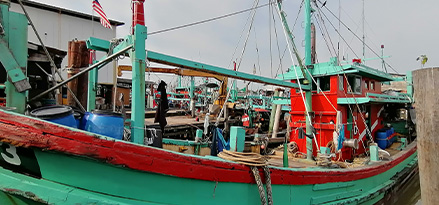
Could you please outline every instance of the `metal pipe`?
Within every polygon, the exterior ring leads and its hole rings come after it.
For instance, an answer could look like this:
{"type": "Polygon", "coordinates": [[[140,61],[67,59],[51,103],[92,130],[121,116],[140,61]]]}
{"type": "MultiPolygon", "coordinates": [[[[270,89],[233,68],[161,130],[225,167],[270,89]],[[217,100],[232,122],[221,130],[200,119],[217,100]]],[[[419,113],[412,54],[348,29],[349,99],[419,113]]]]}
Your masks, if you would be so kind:
{"type": "Polygon", "coordinates": [[[60,87],[64,85],[83,74],[93,69],[98,67],[98,69],[103,66],[104,66],[109,63],[109,61],[116,57],[125,52],[133,47],[133,45],[130,45],[125,48],[109,56],[103,60],[81,71],[70,78],[60,83],[38,95],[34,97],[27,102],[29,102],[33,101],[60,87]]]}
{"type": "MultiPolygon", "coordinates": [[[[69,91],[75,101],[83,112],[86,112],[85,108],[83,106],[77,98],[71,89],[67,86],[66,89],[67,87],[68,93],[69,91]]],[[[35,63],[37,66],[39,68],[47,75],[50,77],[48,73],[37,63],[35,63]]],[[[62,81],[63,79],[61,75],[59,75],[61,79],[62,81]]]]}
{"type": "Polygon", "coordinates": [[[0,89],[6,89],[6,85],[2,84],[0,84],[0,89]]]}
{"type": "MultiPolygon", "coordinates": [[[[19,3],[22,9],[30,24],[44,51],[47,56],[52,67],[52,72],[53,78],[55,73],[58,73],[58,69],[55,64],[48,51],[41,38],[34,25],[23,4],[21,0],[18,0],[19,3]]],[[[53,81],[56,86],[56,84],[57,83],[54,77],[53,80],[53,81]]]]}
{"type": "MultiPolygon", "coordinates": [[[[63,77],[62,76],[52,58],[49,53],[40,36],[34,25],[21,0],[18,0],[19,3],[32,28],[44,51],[46,55],[49,60],[50,64],[52,68],[52,77],[53,83],[56,85],[53,87],[56,87],[57,83],[54,74],[57,73],[61,80],[64,81],[63,77]]],[[[70,93],[76,102],[79,106],[82,111],[85,111],[84,107],[82,105],[72,91],[68,86],[67,89],[70,93]]],[[[40,94],[29,101],[29,102],[35,99],[42,94],[40,94]]],[[[45,69],[39,68],[42,70],[47,74],[44,70],[45,69]]],[[[39,67],[40,67],[37,63],[36,65],[39,67]]]]}
{"type": "MultiPolygon", "coordinates": [[[[277,133],[279,128],[279,124],[280,118],[282,112],[281,107],[282,109],[282,104],[280,104],[276,106],[274,121],[272,130],[272,134],[271,138],[273,138],[277,137],[277,133]]],[[[283,91],[279,91],[279,97],[282,97],[283,95],[283,91]]]]}
{"type": "MultiPolygon", "coordinates": [[[[273,103],[272,104],[272,110],[270,114],[269,128],[268,133],[272,133],[273,132],[273,128],[274,124],[275,116],[277,108],[278,105],[273,103]]],[[[273,98],[274,100],[274,97],[278,97],[279,95],[279,89],[276,88],[274,93],[273,98]]]]}
{"type": "Polygon", "coordinates": [[[343,142],[343,147],[348,147],[352,148],[357,149],[359,148],[359,144],[357,139],[348,139],[343,142]]]}

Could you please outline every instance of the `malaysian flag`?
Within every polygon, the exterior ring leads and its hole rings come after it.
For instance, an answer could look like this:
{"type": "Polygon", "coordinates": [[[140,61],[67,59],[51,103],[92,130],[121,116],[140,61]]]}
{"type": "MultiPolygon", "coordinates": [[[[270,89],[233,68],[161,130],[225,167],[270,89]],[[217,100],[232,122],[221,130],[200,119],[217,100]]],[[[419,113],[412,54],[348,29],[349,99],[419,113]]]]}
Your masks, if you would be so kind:
{"type": "Polygon", "coordinates": [[[111,25],[102,7],[98,1],[99,0],[93,0],[93,10],[97,12],[99,14],[100,18],[100,22],[104,27],[112,29],[111,25]]]}

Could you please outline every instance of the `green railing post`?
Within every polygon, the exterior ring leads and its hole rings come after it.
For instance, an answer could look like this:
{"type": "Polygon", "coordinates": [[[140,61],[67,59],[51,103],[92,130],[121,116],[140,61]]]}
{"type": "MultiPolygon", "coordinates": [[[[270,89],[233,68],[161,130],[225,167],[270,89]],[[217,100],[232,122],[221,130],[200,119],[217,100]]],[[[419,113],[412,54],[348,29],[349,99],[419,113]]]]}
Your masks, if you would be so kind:
{"type": "Polygon", "coordinates": [[[177,88],[180,88],[182,86],[181,81],[182,83],[182,76],[178,75],[178,79],[177,88]]]}
{"type": "Polygon", "coordinates": [[[28,83],[26,75],[27,71],[27,54],[28,56],[27,47],[27,35],[28,21],[25,15],[9,11],[9,3],[0,4],[1,25],[3,26],[4,34],[0,38],[1,42],[2,57],[0,57],[1,62],[8,75],[6,82],[4,81],[6,97],[6,107],[15,107],[14,113],[15,112],[23,114],[25,112],[26,102],[28,95],[27,89],[31,88],[29,83],[28,83]]]}
{"type": "Polygon", "coordinates": [[[146,58],[145,41],[147,37],[147,30],[145,26],[137,24],[134,29],[133,39],[134,45],[133,50],[131,50],[130,55],[132,63],[132,113],[131,118],[132,122],[131,131],[131,141],[135,143],[142,144],[144,143],[144,132],[145,110],[145,60],[146,58]]]}
{"type": "MultiPolygon", "coordinates": [[[[89,73],[88,78],[88,82],[87,101],[87,111],[90,112],[96,108],[96,96],[98,77],[98,68],[93,68],[89,73]]],[[[90,59],[94,57],[94,52],[96,51],[91,51],[90,59]]],[[[92,65],[95,63],[95,59],[91,59],[91,61],[90,65],[92,65]]]]}

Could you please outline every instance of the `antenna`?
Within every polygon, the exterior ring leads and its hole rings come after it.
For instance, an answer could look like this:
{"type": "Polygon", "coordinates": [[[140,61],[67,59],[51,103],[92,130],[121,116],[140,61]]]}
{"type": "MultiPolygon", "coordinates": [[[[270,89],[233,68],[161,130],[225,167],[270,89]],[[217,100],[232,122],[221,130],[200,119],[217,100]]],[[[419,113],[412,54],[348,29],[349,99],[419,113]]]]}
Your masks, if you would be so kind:
{"type": "Polygon", "coordinates": [[[384,45],[381,45],[381,53],[382,65],[383,71],[384,69],[387,74],[387,70],[384,59],[384,45]]]}
{"type": "Polygon", "coordinates": [[[363,62],[365,63],[364,59],[365,61],[365,3],[364,3],[365,1],[363,0],[362,16],[362,21],[363,37],[362,35],[363,43],[362,41],[363,45],[363,62]]]}
{"type": "MultiPolygon", "coordinates": [[[[338,37],[338,41],[337,56],[339,64],[340,64],[340,49],[341,33],[341,0],[339,0],[339,13],[338,20],[339,18],[338,25],[339,23],[338,28],[339,33],[338,37]]],[[[344,54],[343,55],[344,57],[344,54]]]]}

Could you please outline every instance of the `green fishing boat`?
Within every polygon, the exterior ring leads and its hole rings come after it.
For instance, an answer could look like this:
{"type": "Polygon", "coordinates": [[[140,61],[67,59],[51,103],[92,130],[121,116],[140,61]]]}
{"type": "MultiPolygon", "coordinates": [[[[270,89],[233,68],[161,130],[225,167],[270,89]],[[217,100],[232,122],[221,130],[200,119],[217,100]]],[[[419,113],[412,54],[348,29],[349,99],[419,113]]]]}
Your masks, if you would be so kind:
{"type": "MultiPolygon", "coordinates": [[[[0,88],[5,89],[7,107],[0,109],[0,204],[266,204],[376,204],[417,172],[416,140],[402,123],[407,121],[395,121],[384,116],[402,109],[410,111],[410,105],[413,101],[412,93],[381,94],[380,83],[394,80],[390,75],[365,66],[358,62],[341,66],[336,58],[327,63],[313,64],[311,60],[311,1],[304,0],[305,14],[306,49],[305,62],[291,68],[284,76],[287,81],[259,76],[175,57],[149,50],[145,46],[147,31],[143,17],[143,0],[133,2],[133,33],[117,42],[93,38],[87,40],[87,49],[107,52],[106,57],[94,62],[87,68],[38,95],[29,98],[27,91],[32,88],[26,78],[27,38],[28,20],[25,15],[9,11],[9,1],[0,1],[2,33],[0,37],[0,61],[9,78],[0,88]],[[146,61],[228,77],[282,87],[291,90],[290,100],[277,104],[291,104],[289,126],[282,154],[277,157],[242,152],[244,145],[242,127],[232,127],[230,133],[230,152],[225,149],[217,156],[181,153],[151,146],[145,145],[145,73],[146,61]],[[32,116],[25,114],[26,106],[87,72],[89,72],[88,107],[89,117],[105,119],[98,129],[107,131],[107,134],[97,134],[88,129],[82,130],[58,121],[48,121],[46,113],[31,111],[32,116]],[[120,135],[112,135],[120,130],[113,130],[122,117],[102,112],[94,112],[96,94],[93,89],[96,85],[97,71],[103,66],[119,56],[129,56],[132,60],[132,116],[125,121],[131,134],[129,141],[120,135]],[[324,87],[325,82],[329,82],[329,87],[324,87]],[[290,152],[287,148],[296,149],[290,152]]],[[[207,138],[200,133],[201,141],[173,142],[178,145],[189,144],[198,149],[208,146],[215,152],[223,145],[218,129],[214,129],[213,137],[207,138]]],[[[287,36],[291,35],[281,7],[281,0],[276,2],[287,36]]],[[[72,111],[64,107],[56,107],[60,118],[68,118],[72,111]]]]}

